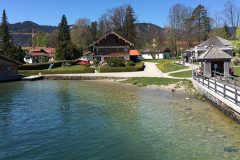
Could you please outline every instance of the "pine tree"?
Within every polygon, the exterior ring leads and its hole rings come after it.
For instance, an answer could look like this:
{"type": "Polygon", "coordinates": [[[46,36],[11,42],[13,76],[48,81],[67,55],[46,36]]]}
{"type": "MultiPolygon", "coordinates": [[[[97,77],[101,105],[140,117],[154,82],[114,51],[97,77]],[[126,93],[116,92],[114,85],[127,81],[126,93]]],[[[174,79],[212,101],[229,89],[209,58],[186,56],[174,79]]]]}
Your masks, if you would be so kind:
{"type": "Polygon", "coordinates": [[[67,20],[64,14],[62,17],[62,19],[60,23],[59,22],[58,31],[59,29],[58,38],[58,42],[67,41],[71,40],[70,39],[70,35],[69,28],[67,24],[67,20]]]}
{"type": "Polygon", "coordinates": [[[124,27],[124,38],[125,38],[132,43],[135,44],[136,38],[136,34],[137,36],[135,29],[135,21],[136,21],[134,13],[136,13],[132,10],[134,9],[129,5],[127,9],[126,8],[126,13],[125,18],[124,25],[123,29],[124,27]]]}
{"type": "Polygon", "coordinates": [[[98,25],[96,21],[94,22],[92,22],[91,25],[91,41],[95,41],[94,40],[97,36],[97,25],[98,25]]]}
{"type": "Polygon", "coordinates": [[[223,27],[225,32],[226,32],[226,33],[228,37],[228,39],[229,39],[231,35],[229,31],[229,28],[226,22],[225,22],[223,27]]]}
{"type": "Polygon", "coordinates": [[[0,28],[0,36],[2,40],[1,47],[1,48],[4,52],[10,45],[10,33],[9,24],[7,20],[7,16],[6,15],[5,10],[3,10],[2,23],[1,21],[0,28]]]}

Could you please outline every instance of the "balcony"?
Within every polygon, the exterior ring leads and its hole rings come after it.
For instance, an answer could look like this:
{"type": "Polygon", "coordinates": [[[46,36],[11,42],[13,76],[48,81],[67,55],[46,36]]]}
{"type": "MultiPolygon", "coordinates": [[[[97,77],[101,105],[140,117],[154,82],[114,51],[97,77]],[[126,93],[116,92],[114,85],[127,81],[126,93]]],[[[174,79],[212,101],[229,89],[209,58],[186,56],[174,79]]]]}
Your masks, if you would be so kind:
{"type": "Polygon", "coordinates": [[[104,51],[106,52],[91,52],[95,54],[93,55],[130,55],[130,51],[108,51],[110,52],[104,51]]]}

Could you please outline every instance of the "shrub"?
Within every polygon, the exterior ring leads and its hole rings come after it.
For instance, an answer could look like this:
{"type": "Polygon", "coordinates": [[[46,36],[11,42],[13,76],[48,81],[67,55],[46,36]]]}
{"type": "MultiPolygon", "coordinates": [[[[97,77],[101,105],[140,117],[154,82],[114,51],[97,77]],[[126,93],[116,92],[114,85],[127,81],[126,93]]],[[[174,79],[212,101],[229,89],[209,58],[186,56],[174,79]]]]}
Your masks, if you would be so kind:
{"type": "Polygon", "coordinates": [[[123,63],[120,63],[119,62],[118,67],[124,67],[127,66],[123,63]]]}
{"type": "Polygon", "coordinates": [[[44,74],[63,74],[78,73],[94,73],[94,70],[96,69],[92,68],[88,67],[88,68],[81,69],[69,70],[20,70],[19,69],[18,74],[35,75],[38,75],[39,73],[44,74]]]}
{"type": "Polygon", "coordinates": [[[97,60],[96,60],[94,60],[93,63],[96,68],[99,64],[101,62],[97,60]]]}
{"type": "Polygon", "coordinates": [[[127,72],[140,71],[144,70],[144,64],[145,63],[142,62],[138,63],[134,66],[118,67],[100,67],[100,73],[107,72],[127,72]]]}
{"type": "MultiPolygon", "coordinates": [[[[39,70],[48,69],[50,65],[51,64],[54,62],[47,62],[45,63],[35,63],[20,65],[18,66],[18,70],[39,70]]],[[[61,67],[62,65],[62,61],[57,61],[56,63],[55,61],[53,66],[54,68],[58,67],[61,67]]],[[[67,62],[71,62],[71,65],[77,65],[77,61],[65,60],[64,59],[64,63],[67,62]]]]}
{"type": "Polygon", "coordinates": [[[175,59],[182,59],[179,57],[175,57],[175,59]]]}
{"type": "Polygon", "coordinates": [[[42,57],[42,62],[47,62],[47,61],[46,57],[42,57]]]}
{"type": "Polygon", "coordinates": [[[111,62],[110,67],[115,67],[115,65],[116,64],[112,63],[111,62]]]}
{"type": "Polygon", "coordinates": [[[239,62],[238,60],[234,60],[233,62],[236,66],[239,62]]]}
{"type": "Polygon", "coordinates": [[[110,58],[105,61],[109,64],[114,63],[114,66],[118,66],[124,64],[125,62],[125,60],[121,58],[110,58]]]}
{"type": "Polygon", "coordinates": [[[85,64],[82,66],[86,67],[90,67],[92,65],[90,64],[85,64]]]}
{"type": "Polygon", "coordinates": [[[133,61],[129,61],[127,64],[127,66],[134,66],[135,65],[133,61]]]}

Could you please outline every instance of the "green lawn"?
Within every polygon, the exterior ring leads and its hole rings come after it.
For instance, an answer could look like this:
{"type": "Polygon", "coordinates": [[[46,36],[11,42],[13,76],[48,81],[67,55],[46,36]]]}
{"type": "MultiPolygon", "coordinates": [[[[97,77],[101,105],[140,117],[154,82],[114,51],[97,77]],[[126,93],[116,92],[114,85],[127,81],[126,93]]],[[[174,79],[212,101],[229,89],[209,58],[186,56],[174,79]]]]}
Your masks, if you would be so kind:
{"type": "MultiPolygon", "coordinates": [[[[191,78],[192,76],[191,72],[192,74],[192,70],[188,70],[190,71],[186,71],[174,73],[170,73],[169,76],[177,77],[186,78],[191,78]]],[[[195,71],[195,70],[194,69],[194,71],[195,71]]]]}
{"type": "Polygon", "coordinates": [[[59,67],[51,69],[52,70],[69,70],[82,69],[83,67],[83,65],[75,65],[68,67],[69,66],[62,67],[64,68],[60,67],[59,67]]]}
{"type": "Polygon", "coordinates": [[[234,67],[233,65],[234,72],[234,76],[240,77],[240,67],[234,67]]]}
{"type": "Polygon", "coordinates": [[[187,66],[183,66],[175,64],[174,64],[171,62],[166,62],[164,63],[160,63],[155,65],[164,73],[165,73],[178,70],[183,69],[189,68],[187,66]]]}

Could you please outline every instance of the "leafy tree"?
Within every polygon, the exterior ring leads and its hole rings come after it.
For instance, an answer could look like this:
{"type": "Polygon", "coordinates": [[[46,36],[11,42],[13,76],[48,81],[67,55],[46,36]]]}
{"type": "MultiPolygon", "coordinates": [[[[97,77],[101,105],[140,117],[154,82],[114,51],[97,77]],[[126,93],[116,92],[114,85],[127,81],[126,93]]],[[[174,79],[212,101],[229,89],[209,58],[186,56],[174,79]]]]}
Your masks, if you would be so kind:
{"type": "Polygon", "coordinates": [[[149,54],[151,55],[154,60],[155,58],[155,57],[158,52],[154,50],[150,50],[149,54]]]}
{"type": "Polygon", "coordinates": [[[46,40],[47,46],[47,47],[56,48],[57,47],[58,33],[59,33],[58,29],[56,30],[55,30],[51,33],[49,33],[49,35],[46,40]]]}
{"type": "Polygon", "coordinates": [[[209,39],[215,36],[218,36],[225,39],[229,39],[229,37],[225,31],[225,29],[220,27],[216,27],[210,31],[208,35],[208,39],[209,39]]]}
{"type": "Polygon", "coordinates": [[[70,41],[60,41],[62,42],[58,42],[58,44],[56,48],[56,52],[55,57],[56,60],[70,60],[80,58],[82,55],[82,48],[80,47],[78,47],[70,41]]]}
{"type": "Polygon", "coordinates": [[[97,60],[96,60],[94,60],[93,63],[96,68],[99,64],[101,62],[97,60]]]}
{"type": "Polygon", "coordinates": [[[47,47],[47,40],[49,35],[47,34],[49,33],[39,33],[41,34],[37,35],[37,42],[36,46],[39,47],[47,47]]]}
{"type": "Polygon", "coordinates": [[[19,45],[19,47],[13,46],[15,45],[11,45],[4,51],[4,55],[18,61],[23,63],[23,60],[26,53],[25,52],[19,45]]]}
{"type": "Polygon", "coordinates": [[[59,29],[58,38],[58,42],[67,41],[71,40],[70,39],[70,35],[69,28],[67,22],[67,20],[64,14],[62,17],[62,19],[60,23],[59,22],[58,31],[59,29]]]}
{"type": "Polygon", "coordinates": [[[235,34],[236,40],[234,42],[234,46],[237,47],[233,50],[238,54],[239,57],[240,53],[240,26],[238,26],[236,31],[235,34]]]}
{"type": "Polygon", "coordinates": [[[8,20],[7,22],[7,17],[5,11],[6,10],[3,10],[2,23],[1,21],[0,28],[0,36],[2,40],[1,47],[1,48],[4,52],[9,46],[10,48],[10,34],[9,29],[10,31],[8,20]]]}

